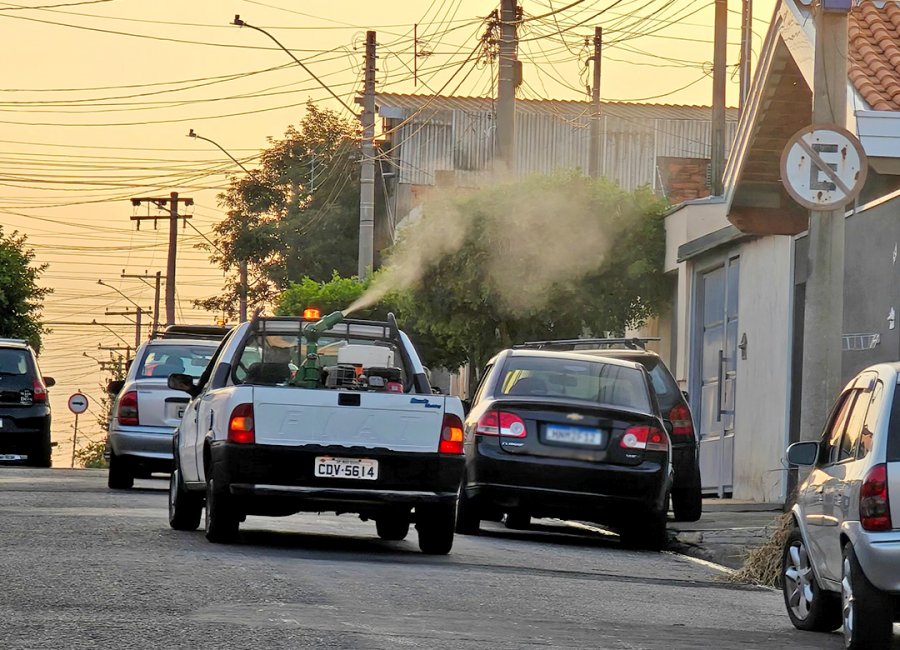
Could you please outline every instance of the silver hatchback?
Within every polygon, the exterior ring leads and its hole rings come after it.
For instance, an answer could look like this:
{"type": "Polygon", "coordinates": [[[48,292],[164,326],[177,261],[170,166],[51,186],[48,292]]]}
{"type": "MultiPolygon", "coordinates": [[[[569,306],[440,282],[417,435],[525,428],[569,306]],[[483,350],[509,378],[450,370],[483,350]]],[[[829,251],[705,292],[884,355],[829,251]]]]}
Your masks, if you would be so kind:
{"type": "Polygon", "coordinates": [[[897,389],[900,376],[900,363],[875,365],[859,373],[842,391],[829,416],[820,442],[798,442],[787,448],[788,463],[811,468],[798,490],[797,502],[793,509],[793,527],[785,545],[782,564],[783,592],[788,615],[798,629],[829,632],[843,626],[847,648],[873,650],[890,647],[900,591],[900,394],[897,389]]]}
{"type": "Polygon", "coordinates": [[[219,345],[217,340],[163,338],[145,342],[138,350],[124,381],[109,382],[108,392],[116,395],[109,423],[108,454],[109,465],[108,486],[114,489],[127,489],[132,487],[135,477],[148,476],[153,472],[171,472],[173,461],[173,436],[180,422],[188,400],[186,394],[169,388],[167,382],[170,374],[183,373],[199,378],[219,345]]]}

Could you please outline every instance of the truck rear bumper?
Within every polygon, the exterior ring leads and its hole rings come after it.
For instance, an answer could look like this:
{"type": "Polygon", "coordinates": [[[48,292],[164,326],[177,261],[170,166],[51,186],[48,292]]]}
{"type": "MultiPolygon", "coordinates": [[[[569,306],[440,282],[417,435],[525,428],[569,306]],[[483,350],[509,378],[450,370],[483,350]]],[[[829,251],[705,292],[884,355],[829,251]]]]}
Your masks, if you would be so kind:
{"type": "Polygon", "coordinates": [[[227,485],[245,514],[289,514],[302,511],[368,512],[385,508],[412,507],[417,504],[454,502],[464,471],[464,457],[432,453],[408,453],[377,449],[308,446],[294,447],[267,445],[246,445],[219,442],[212,444],[210,475],[220,485],[227,485]],[[374,480],[315,476],[316,458],[324,456],[374,460],[378,462],[378,477],[374,480]]]}

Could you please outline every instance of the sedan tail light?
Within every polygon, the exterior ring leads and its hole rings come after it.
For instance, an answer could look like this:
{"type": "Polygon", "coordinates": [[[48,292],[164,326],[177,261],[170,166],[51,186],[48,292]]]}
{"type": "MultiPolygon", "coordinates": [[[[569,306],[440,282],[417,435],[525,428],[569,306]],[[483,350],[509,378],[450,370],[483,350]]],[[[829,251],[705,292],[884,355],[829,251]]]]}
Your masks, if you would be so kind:
{"type": "Polygon", "coordinates": [[[254,412],[252,403],[245,403],[237,405],[233,410],[229,422],[227,438],[228,442],[240,444],[255,444],[254,412]]]}
{"type": "Polygon", "coordinates": [[[694,429],[689,408],[684,404],[676,404],[671,410],[669,414],[669,420],[672,422],[673,428],[672,434],[673,438],[694,438],[694,429]]]}
{"type": "Polygon", "coordinates": [[[137,391],[131,390],[122,395],[119,401],[118,406],[117,417],[120,424],[125,425],[139,425],[139,416],[137,391]]]}
{"type": "Polygon", "coordinates": [[[655,451],[668,451],[669,447],[668,437],[665,432],[657,427],[644,425],[640,426],[632,426],[626,430],[620,442],[620,447],[627,449],[655,451]]]}
{"type": "Polygon", "coordinates": [[[893,529],[888,495],[887,464],[880,464],[871,468],[867,474],[861,486],[859,507],[861,524],[864,529],[870,531],[884,531],[893,529]]]}
{"type": "Polygon", "coordinates": [[[439,444],[439,453],[446,454],[453,454],[458,455],[463,453],[463,445],[464,437],[462,420],[458,416],[448,413],[444,415],[442,426],[441,436],[439,444]]]}
{"type": "Polygon", "coordinates": [[[497,436],[519,438],[524,438],[527,434],[526,426],[523,419],[517,415],[513,413],[502,411],[486,411],[479,419],[476,426],[476,434],[492,436],[497,436]]]}
{"type": "Polygon", "coordinates": [[[46,403],[48,395],[46,387],[42,380],[35,378],[33,381],[32,403],[46,403]]]}

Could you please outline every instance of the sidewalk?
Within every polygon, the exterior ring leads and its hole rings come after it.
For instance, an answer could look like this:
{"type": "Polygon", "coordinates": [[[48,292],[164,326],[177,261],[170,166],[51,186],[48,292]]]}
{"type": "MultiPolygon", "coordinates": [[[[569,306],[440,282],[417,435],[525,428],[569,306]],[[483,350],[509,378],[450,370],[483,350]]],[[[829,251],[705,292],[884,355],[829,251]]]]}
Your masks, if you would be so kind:
{"type": "Polygon", "coordinates": [[[670,520],[668,524],[670,535],[675,534],[670,549],[689,556],[717,563],[735,569],[740,568],[749,550],[765,542],[770,537],[770,529],[783,512],[783,504],[770,504],[747,502],[729,499],[704,499],[702,518],[696,522],[675,522],[670,520]]]}

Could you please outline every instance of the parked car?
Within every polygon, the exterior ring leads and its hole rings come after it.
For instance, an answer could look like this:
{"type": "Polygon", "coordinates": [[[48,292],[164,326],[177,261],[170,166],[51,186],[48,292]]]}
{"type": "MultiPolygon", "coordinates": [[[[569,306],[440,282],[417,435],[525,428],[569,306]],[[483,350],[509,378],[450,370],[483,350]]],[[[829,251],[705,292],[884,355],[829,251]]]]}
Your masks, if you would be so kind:
{"type": "Polygon", "coordinates": [[[219,544],[234,541],[246,516],[285,516],[300,512],[356,513],[364,520],[374,520],[378,536],[386,540],[403,540],[414,522],[422,553],[447,554],[453,545],[457,495],[463,470],[463,408],[459,398],[433,394],[415,349],[390,314],[387,322],[346,320],[337,312],[314,322],[289,317],[261,318],[239,325],[218,351],[207,372],[197,381],[186,375],[171,375],[169,383],[192,397],[176,436],[176,468],[170,478],[169,523],[176,530],[196,530],[205,506],[205,532],[208,540],[219,544]]]}
{"type": "Polygon", "coordinates": [[[900,588],[900,391],[900,363],[875,365],[859,373],[842,391],[830,413],[820,441],[794,443],[787,450],[788,463],[810,468],[808,477],[799,486],[796,503],[792,509],[793,525],[783,551],[782,572],[783,593],[788,615],[795,626],[802,630],[832,631],[842,626],[847,648],[874,650],[891,647],[893,621],[898,620],[900,588]]]}
{"type": "Polygon", "coordinates": [[[697,521],[702,515],[702,494],[699,461],[699,445],[692,412],[685,392],[681,391],[675,378],[657,353],[646,349],[646,339],[634,338],[607,338],[603,339],[578,339],[532,342],[517,347],[524,349],[568,350],[586,354],[622,359],[639,363],[647,369],[663,416],[672,422],[671,438],[674,479],[671,495],[672,512],[676,521],[697,521]]]}
{"type": "Polygon", "coordinates": [[[55,384],[53,378],[41,376],[35,353],[26,340],[0,338],[0,461],[11,461],[37,467],[51,467],[51,411],[47,389],[55,384]]]}
{"type": "Polygon", "coordinates": [[[182,373],[197,378],[202,374],[219,344],[218,340],[210,339],[159,338],[145,342],[139,348],[124,380],[109,382],[108,393],[116,396],[109,421],[108,454],[109,467],[108,484],[111,489],[127,489],[133,487],[134,477],[145,477],[154,472],[171,473],[173,458],[173,435],[181,419],[188,401],[184,394],[167,386],[169,374],[182,373]]]}
{"type": "Polygon", "coordinates": [[[504,350],[489,362],[465,422],[466,475],[460,494],[457,515],[457,533],[477,534],[481,520],[494,517],[498,510],[506,513],[507,526],[518,529],[528,526],[532,517],[564,517],[596,522],[616,528],[627,545],[658,550],[665,542],[667,504],[672,479],[671,446],[647,370],[639,363],[582,354],[539,350],[504,350]]]}

